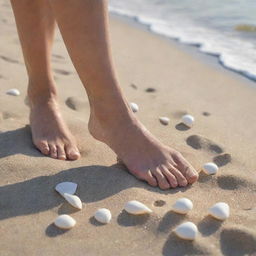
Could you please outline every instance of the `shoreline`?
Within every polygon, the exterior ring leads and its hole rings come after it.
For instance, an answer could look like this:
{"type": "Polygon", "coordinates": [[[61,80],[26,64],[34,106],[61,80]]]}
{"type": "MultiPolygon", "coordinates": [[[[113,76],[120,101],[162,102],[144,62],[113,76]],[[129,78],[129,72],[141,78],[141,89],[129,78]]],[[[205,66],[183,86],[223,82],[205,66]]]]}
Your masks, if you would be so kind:
{"type": "Polygon", "coordinates": [[[111,18],[116,19],[120,21],[130,25],[138,29],[144,30],[145,31],[158,37],[163,38],[168,41],[169,41],[170,45],[177,47],[179,49],[184,51],[190,55],[196,58],[197,58],[203,62],[208,65],[210,65],[221,71],[227,72],[230,73],[236,78],[241,80],[241,81],[246,83],[256,89],[256,80],[252,78],[247,76],[240,72],[232,69],[226,66],[219,60],[219,56],[205,52],[203,52],[199,51],[199,45],[188,44],[184,43],[178,41],[178,39],[168,37],[164,35],[162,35],[155,33],[149,29],[149,25],[143,24],[139,22],[134,18],[125,16],[117,13],[109,12],[111,18]]]}

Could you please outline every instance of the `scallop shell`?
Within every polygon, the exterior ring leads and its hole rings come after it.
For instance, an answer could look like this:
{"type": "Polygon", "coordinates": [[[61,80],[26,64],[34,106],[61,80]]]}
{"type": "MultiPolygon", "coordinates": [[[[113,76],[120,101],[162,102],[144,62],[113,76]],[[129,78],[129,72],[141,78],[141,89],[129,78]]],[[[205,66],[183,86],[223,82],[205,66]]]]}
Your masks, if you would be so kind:
{"type": "Polygon", "coordinates": [[[94,216],[96,220],[100,222],[100,223],[104,223],[105,224],[109,223],[112,217],[111,213],[108,209],[104,208],[100,208],[102,209],[98,209],[95,214],[94,216]]]}
{"type": "Polygon", "coordinates": [[[228,218],[230,214],[230,208],[228,204],[223,202],[219,202],[212,206],[209,210],[209,214],[215,218],[220,220],[224,220],[228,218]]]}
{"type": "Polygon", "coordinates": [[[153,211],[147,207],[147,206],[140,202],[135,200],[131,200],[133,201],[130,201],[126,203],[124,208],[128,213],[136,215],[145,214],[151,213],[153,211]]]}
{"type": "Polygon", "coordinates": [[[82,203],[79,197],[75,195],[67,194],[69,193],[64,193],[63,195],[65,199],[66,199],[68,203],[72,205],[74,207],[81,210],[82,208],[82,203]]]}
{"type": "Polygon", "coordinates": [[[187,214],[191,209],[192,211],[193,205],[193,204],[191,200],[187,198],[181,198],[179,199],[174,203],[172,207],[172,211],[173,211],[180,214],[187,214]]]}
{"type": "Polygon", "coordinates": [[[182,123],[189,127],[192,127],[194,122],[194,117],[192,115],[186,114],[187,115],[183,115],[182,118],[182,123]]]}
{"type": "Polygon", "coordinates": [[[131,108],[134,113],[137,112],[138,112],[139,108],[139,107],[136,103],[132,102],[131,101],[130,106],[131,108]]]}
{"type": "Polygon", "coordinates": [[[194,240],[196,237],[198,233],[198,231],[197,227],[194,223],[190,222],[185,222],[178,226],[174,231],[177,236],[182,239],[189,240],[194,240]]]}
{"type": "Polygon", "coordinates": [[[17,89],[9,89],[6,93],[6,94],[14,96],[19,96],[20,95],[20,91],[17,89]]]}
{"type": "Polygon", "coordinates": [[[170,123],[170,119],[167,117],[159,117],[159,121],[164,125],[168,125],[170,123]]]}
{"type": "Polygon", "coordinates": [[[55,188],[55,190],[61,194],[63,197],[65,192],[66,193],[73,195],[74,194],[75,194],[77,188],[77,184],[72,182],[64,182],[57,184],[55,188]]]}
{"type": "Polygon", "coordinates": [[[71,216],[64,214],[59,216],[55,219],[54,223],[56,226],[62,229],[70,229],[75,226],[76,222],[71,216]]]}
{"type": "Polygon", "coordinates": [[[210,162],[203,165],[203,170],[206,174],[211,175],[216,174],[218,170],[218,166],[214,163],[210,162]]]}

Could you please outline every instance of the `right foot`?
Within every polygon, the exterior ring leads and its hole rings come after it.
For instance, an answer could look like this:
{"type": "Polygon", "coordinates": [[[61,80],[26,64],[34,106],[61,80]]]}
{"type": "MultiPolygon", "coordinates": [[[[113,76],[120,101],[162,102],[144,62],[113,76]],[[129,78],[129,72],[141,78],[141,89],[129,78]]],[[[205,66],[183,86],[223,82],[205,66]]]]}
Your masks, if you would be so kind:
{"type": "Polygon", "coordinates": [[[57,102],[55,93],[40,93],[39,97],[33,96],[35,95],[29,92],[30,118],[30,124],[32,132],[32,137],[34,145],[44,154],[56,159],[67,160],[75,160],[79,158],[80,154],[74,137],[69,130],[62,117],[57,102]]]}

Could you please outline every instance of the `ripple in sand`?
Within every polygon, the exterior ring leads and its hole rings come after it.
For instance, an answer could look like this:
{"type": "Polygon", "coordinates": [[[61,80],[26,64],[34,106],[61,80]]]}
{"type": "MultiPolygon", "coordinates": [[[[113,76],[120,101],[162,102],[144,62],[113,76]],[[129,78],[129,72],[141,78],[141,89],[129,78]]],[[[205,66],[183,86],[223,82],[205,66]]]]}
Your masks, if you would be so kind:
{"type": "Polygon", "coordinates": [[[87,102],[84,100],[80,99],[76,97],[71,97],[67,98],[65,102],[67,106],[73,110],[77,110],[75,111],[85,109],[86,105],[87,102]]]}
{"type": "Polygon", "coordinates": [[[73,73],[70,71],[65,70],[61,69],[54,69],[54,72],[58,74],[65,75],[69,75],[73,73]]]}
{"type": "Polygon", "coordinates": [[[154,88],[150,87],[144,90],[149,93],[154,92],[157,90],[154,88]]]}
{"type": "Polygon", "coordinates": [[[230,154],[226,153],[222,153],[224,154],[221,154],[213,158],[213,162],[219,167],[226,165],[231,162],[232,159],[230,154]]]}
{"type": "Polygon", "coordinates": [[[256,255],[256,233],[250,230],[243,227],[233,227],[229,228],[225,228],[221,233],[220,239],[221,243],[221,247],[222,253],[226,256],[233,256],[252,255],[256,255]]]}
{"type": "Polygon", "coordinates": [[[195,149],[200,150],[205,150],[212,153],[217,153],[219,154],[224,152],[223,148],[219,145],[211,140],[203,137],[199,135],[192,135],[188,137],[186,141],[188,145],[195,149]]]}
{"type": "Polygon", "coordinates": [[[205,111],[206,112],[202,112],[202,115],[206,116],[210,116],[211,114],[210,113],[205,111]]]}
{"type": "Polygon", "coordinates": [[[19,61],[11,58],[9,57],[8,57],[1,55],[0,58],[1,59],[7,62],[14,63],[19,63],[19,61]]]}

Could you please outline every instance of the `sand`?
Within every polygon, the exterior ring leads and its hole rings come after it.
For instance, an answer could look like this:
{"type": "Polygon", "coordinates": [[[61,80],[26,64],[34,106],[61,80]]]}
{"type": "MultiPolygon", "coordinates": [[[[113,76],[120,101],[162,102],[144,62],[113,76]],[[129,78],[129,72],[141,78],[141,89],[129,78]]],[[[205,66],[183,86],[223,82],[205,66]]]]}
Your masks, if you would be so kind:
{"type": "Polygon", "coordinates": [[[26,93],[27,77],[17,35],[12,12],[8,1],[0,0],[0,86],[0,256],[19,255],[112,255],[225,255],[229,256],[256,255],[256,180],[255,173],[256,159],[255,140],[256,122],[256,90],[249,81],[240,78],[227,70],[215,67],[179,48],[175,43],[132,26],[112,17],[111,22],[111,36],[114,58],[122,87],[129,100],[139,104],[140,110],[136,114],[149,130],[168,145],[179,150],[191,161],[198,171],[205,162],[215,161],[220,167],[218,174],[213,176],[207,176],[201,173],[199,181],[191,187],[173,189],[166,191],[151,187],[133,177],[120,165],[116,164],[116,156],[108,147],[92,138],[88,132],[87,125],[89,114],[88,99],[69,58],[59,33],[56,37],[52,59],[62,112],[70,128],[78,139],[82,155],[81,159],[75,162],[56,160],[43,156],[32,145],[28,118],[29,110],[26,104],[26,93]],[[85,206],[82,211],[76,211],[54,190],[55,184],[63,181],[72,181],[78,183],[77,194],[85,206]],[[181,241],[172,232],[176,226],[185,221],[193,221],[198,227],[200,236],[193,242],[181,241]],[[123,205],[129,200],[140,200],[154,211],[150,216],[131,216],[123,211],[123,205]],[[208,208],[220,201],[228,203],[231,208],[231,217],[223,222],[215,220],[207,215],[208,208]],[[193,201],[195,207],[188,215],[184,216],[170,212],[171,205],[180,197],[187,197],[193,201]],[[70,231],[60,231],[52,223],[59,214],[69,214],[77,220],[77,225],[70,231]],[[97,209],[105,207],[111,210],[113,218],[109,225],[99,225],[92,217],[97,209]],[[181,116],[186,113],[192,114],[196,120],[193,128],[187,129],[180,124],[181,116]],[[4,94],[10,88],[20,89],[21,95],[16,97],[4,94]],[[170,124],[166,127],[158,121],[159,116],[166,116],[170,118],[170,124]],[[146,92],[147,88],[155,88],[154,92],[146,92]]]}

